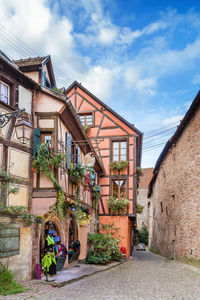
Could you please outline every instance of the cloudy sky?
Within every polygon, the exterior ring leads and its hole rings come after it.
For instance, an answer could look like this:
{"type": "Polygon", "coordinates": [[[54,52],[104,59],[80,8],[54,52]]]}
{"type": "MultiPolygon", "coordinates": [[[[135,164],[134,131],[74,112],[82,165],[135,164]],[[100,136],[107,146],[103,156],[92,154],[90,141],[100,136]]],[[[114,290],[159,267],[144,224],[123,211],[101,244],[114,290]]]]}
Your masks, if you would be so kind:
{"type": "Polygon", "coordinates": [[[197,93],[200,85],[200,73],[199,69],[200,57],[200,1],[195,0],[79,0],[0,0],[0,49],[14,59],[39,55],[41,56],[51,54],[58,85],[67,86],[74,80],[80,82],[104,102],[144,133],[143,158],[142,167],[153,167],[166,141],[174,131],[197,93]]]}

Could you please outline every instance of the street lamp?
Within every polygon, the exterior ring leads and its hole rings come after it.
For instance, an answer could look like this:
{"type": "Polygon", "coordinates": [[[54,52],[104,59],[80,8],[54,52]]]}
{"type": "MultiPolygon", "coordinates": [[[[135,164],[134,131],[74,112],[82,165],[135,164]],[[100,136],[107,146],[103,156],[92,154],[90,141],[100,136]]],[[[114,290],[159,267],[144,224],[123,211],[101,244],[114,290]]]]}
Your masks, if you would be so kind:
{"type": "Polygon", "coordinates": [[[20,142],[20,143],[25,144],[31,139],[31,137],[33,129],[30,123],[27,112],[26,114],[25,111],[25,109],[16,109],[18,110],[9,113],[1,114],[0,115],[0,128],[2,128],[7,125],[8,122],[14,117],[18,119],[16,123],[15,128],[16,135],[20,142]]]}

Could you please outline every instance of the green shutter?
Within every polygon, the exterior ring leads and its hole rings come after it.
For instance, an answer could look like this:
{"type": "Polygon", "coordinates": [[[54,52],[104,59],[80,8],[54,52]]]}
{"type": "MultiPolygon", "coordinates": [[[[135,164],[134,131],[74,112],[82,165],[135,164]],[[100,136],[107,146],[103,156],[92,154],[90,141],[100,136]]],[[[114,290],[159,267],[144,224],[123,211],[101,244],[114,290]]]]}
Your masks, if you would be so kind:
{"type": "Polygon", "coordinates": [[[35,128],[34,129],[34,157],[38,156],[37,155],[37,151],[38,147],[40,144],[40,136],[41,134],[39,129],[35,128]]]}

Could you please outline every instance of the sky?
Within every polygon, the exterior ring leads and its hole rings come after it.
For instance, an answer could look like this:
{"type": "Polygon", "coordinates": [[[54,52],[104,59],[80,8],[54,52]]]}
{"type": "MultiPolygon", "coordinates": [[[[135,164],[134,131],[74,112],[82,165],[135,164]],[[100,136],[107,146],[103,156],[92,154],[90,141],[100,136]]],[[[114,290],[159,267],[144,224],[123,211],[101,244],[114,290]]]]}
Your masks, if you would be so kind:
{"type": "Polygon", "coordinates": [[[68,87],[75,79],[132,124],[144,134],[142,161],[142,167],[153,167],[168,138],[172,135],[198,92],[200,83],[200,73],[199,69],[200,57],[200,0],[83,0],[0,0],[0,49],[14,59],[46,55],[50,54],[53,64],[58,85],[68,87]]]}

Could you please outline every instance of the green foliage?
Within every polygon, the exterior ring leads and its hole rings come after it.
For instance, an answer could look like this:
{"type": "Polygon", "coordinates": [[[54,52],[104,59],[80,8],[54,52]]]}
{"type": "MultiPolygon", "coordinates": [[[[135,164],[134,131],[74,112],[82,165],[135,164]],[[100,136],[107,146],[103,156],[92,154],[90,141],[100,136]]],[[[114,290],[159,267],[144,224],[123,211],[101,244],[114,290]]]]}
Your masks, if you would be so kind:
{"type": "Polygon", "coordinates": [[[116,171],[121,171],[119,170],[123,171],[128,165],[128,161],[127,161],[121,160],[123,161],[114,161],[109,164],[110,169],[114,172],[114,175],[116,175],[116,171]]]}
{"type": "Polygon", "coordinates": [[[59,217],[62,219],[64,218],[64,201],[65,197],[64,192],[63,190],[59,190],[57,194],[57,202],[56,204],[59,217]]]}
{"type": "Polygon", "coordinates": [[[100,224],[102,231],[105,231],[107,234],[114,235],[114,233],[118,231],[120,228],[115,227],[113,226],[115,225],[113,221],[112,223],[104,225],[105,224],[100,224]]]}
{"type": "Polygon", "coordinates": [[[88,125],[83,125],[83,127],[87,135],[89,134],[89,132],[90,126],[88,125]]]}
{"type": "Polygon", "coordinates": [[[80,187],[77,187],[76,189],[75,200],[76,214],[75,212],[76,219],[80,226],[88,225],[90,223],[91,219],[91,215],[89,213],[89,209],[83,205],[81,204],[80,197],[80,187]]]}
{"type": "Polygon", "coordinates": [[[66,89],[62,88],[58,89],[59,88],[54,88],[50,89],[53,90],[53,91],[62,95],[64,95],[64,90],[66,89]]]}
{"type": "Polygon", "coordinates": [[[148,245],[148,238],[149,234],[147,228],[147,226],[143,225],[140,231],[139,232],[139,242],[141,243],[145,243],[143,244],[148,245]]]}
{"type": "Polygon", "coordinates": [[[136,211],[139,215],[140,214],[143,212],[144,206],[140,205],[142,204],[137,204],[136,211]]]}
{"type": "Polygon", "coordinates": [[[31,225],[34,219],[34,216],[28,212],[26,207],[22,206],[4,206],[1,202],[0,205],[0,214],[5,214],[10,216],[22,218],[25,224],[27,225],[31,225]]]}
{"type": "Polygon", "coordinates": [[[111,257],[108,252],[104,251],[100,252],[97,252],[93,250],[89,250],[87,256],[86,261],[91,264],[106,264],[110,262],[111,261],[111,257]]]}
{"type": "Polygon", "coordinates": [[[109,197],[107,200],[108,206],[111,211],[112,214],[117,214],[115,213],[123,214],[125,212],[125,208],[126,208],[130,205],[130,201],[127,199],[122,198],[120,199],[112,197],[109,197]]]}
{"type": "Polygon", "coordinates": [[[74,177],[76,183],[80,182],[83,178],[85,173],[85,168],[84,166],[80,164],[76,164],[76,165],[71,164],[70,173],[70,175],[74,177]]]}
{"type": "Polygon", "coordinates": [[[56,169],[60,168],[63,162],[67,159],[66,154],[59,153],[55,153],[46,143],[42,143],[38,148],[37,156],[35,160],[31,166],[39,172],[40,172],[51,180],[54,186],[58,191],[57,196],[57,201],[56,205],[52,207],[51,211],[57,211],[60,218],[62,219],[64,216],[64,202],[65,196],[64,192],[62,188],[57,180],[54,175],[53,168],[56,169]]]}
{"type": "Polygon", "coordinates": [[[137,182],[139,183],[141,175],[142,177],[143,175],[143,169],[138,167],[137,168],[136,172],[137,178],[137,182]]]}
{"type": "Polygon", "coordinates": [[[101,190],[100,185],[94,185],[92,189],[92,197],[95,201],[96,202],[98,203],[98,201],[101,195],[101,190]]]}
{"type": "Polygon", "coordinates": [[[182,257],[178,257],[177,259],[182,262],[186,264],[188,264],[194,266],[198,268],[200,268],[200,261],[199,257],[193,257],[195,256],[190,257],[188,256],[184,256],[182,257]]]}
{"type": "Polygon", "coordinates": [[[14,277],[13,273],[1,264],[0,267],[0,294],[3,295],[11,295],[21,293],[25,291],[25,287],[20,284],[17,284],[15,280],[14,281],[14,277]]]}
{"type": "Polygon", "coordinates": [[[7,188],[8,194],[17,194],[19,191],[19,185],[22,181],[18,178],[12,175],[8,174],[3,170],[0,170],[0,188],[3,187],[7,188]]]}
{"type": "Polygon", "coordinates": [[[55,177],[53,172],[53,168],[57,169],[62,166],[62,161],[66,159],[66,155],[61,153],[55,153],[51,148],[50,149],[46,143],[42,143],[38,148],[37,156],[35,160],[32,165],[33,168],[40,172],[51,180],[55,188],[56,188],[60,191],[62,189],[55,177]]]}
{"type": "Polygon", "coordinates": [[[120,250],[119,244],[119,240],[117,238],[113,238],[110,234],[94,233],[96,234],[89,234],[88,237],[88,243],[89,241],[90,248],[87,255],[86,260],[89,263],[100,264],[104,264],[108,263],[113,260],[117,261],[121,261],[122,259],[122,254],[120,250]]]}

